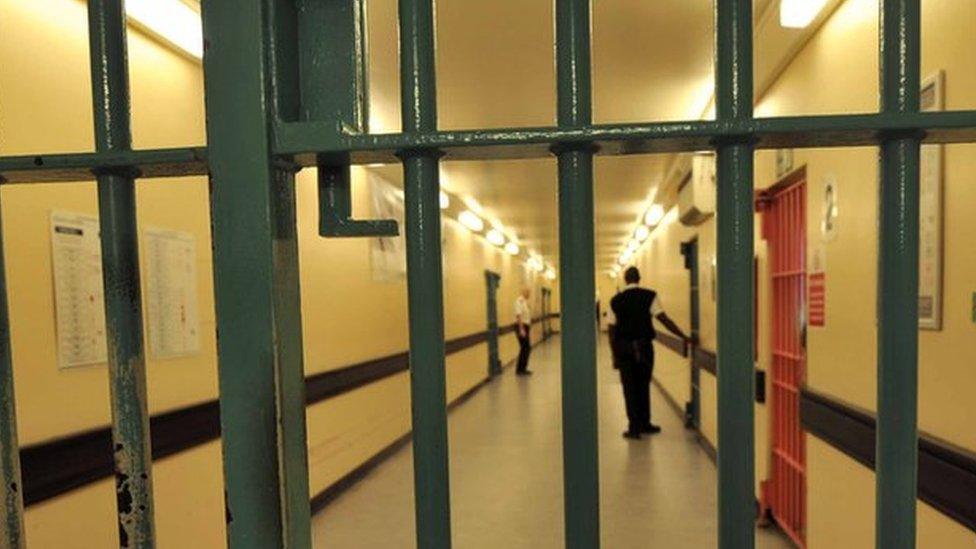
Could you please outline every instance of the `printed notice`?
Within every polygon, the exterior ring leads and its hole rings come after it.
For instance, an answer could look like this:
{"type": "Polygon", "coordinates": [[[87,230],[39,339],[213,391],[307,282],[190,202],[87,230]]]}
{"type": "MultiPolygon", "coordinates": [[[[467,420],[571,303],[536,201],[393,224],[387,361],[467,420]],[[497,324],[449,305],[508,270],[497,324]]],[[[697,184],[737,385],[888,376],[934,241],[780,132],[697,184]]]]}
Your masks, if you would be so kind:
{"type": "Polygon", "coordinates": [[[101,256],[98,218],[91,216],[62,212],[51,212],[51,236],[59,368],[66,368],[105,363],[107,359],[101,256]]]}
{"type": "Polygon", "coordinates": [[[142,247],[146,255],[146,297],[150,356],[155,359],[164,359],[190,355],[200,352],[197,302],[196,242],[193,234],[177,231],[153,228],[145,230],[142,247]]]}
{"type": "Polygon", "coordinates": [[[809,275],[808,284],[808,325],[812,327],[824,327],[826,318],[826,296],[825,273],[821,272],[816,272],[809,275]]]}

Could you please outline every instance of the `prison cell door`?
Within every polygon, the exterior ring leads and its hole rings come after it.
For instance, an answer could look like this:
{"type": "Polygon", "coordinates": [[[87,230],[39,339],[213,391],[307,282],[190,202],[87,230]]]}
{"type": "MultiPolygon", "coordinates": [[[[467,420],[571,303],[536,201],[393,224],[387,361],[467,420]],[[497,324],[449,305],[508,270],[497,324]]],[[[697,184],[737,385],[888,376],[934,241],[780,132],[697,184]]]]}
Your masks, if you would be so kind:
{"type": "Polygon", "coordinates": [[[785,532],[801,547],[805,546],[806,500],[806,459],[805,442],[799,416],[799,391],[803,384],[805,365],[806,247],[806,186],[803,179],[773,194],[763,216],[763,230],[768,247],[771,276],[772,314],[771,334],[772,356],[772,376],[770,412],[771,428],[771,477],[768,483],[768,503],[773,517],[785,532]]]}
{"type": "MultiPolygon", "coordinates": [[[[694,342],[698,340],[700,324],[699,309],[699,276],[698,253],[698,238],[694,238],[681,244],[681,252],[685,260],[685,267],[689,273],[690,301],[690,330],[694,342]]],[[[700,369],[696,365],[694,358],[695,349],[692,349],[690,365],[690,400],[686,404],[685,417],[686,427],[692,429],[698,429],[700,425],[700,369]]]]}
{"type": "Polygon", "coordinates": [[[485,270],[487,297],[487,318],[488,350],[488,373],[489,377],[493,377],[501,373],[501,365],[499,355],[499,348],[498,339],[499,333],[497,303],[497,293],[500,281],[500,275],[494,272],[485,270]]]}

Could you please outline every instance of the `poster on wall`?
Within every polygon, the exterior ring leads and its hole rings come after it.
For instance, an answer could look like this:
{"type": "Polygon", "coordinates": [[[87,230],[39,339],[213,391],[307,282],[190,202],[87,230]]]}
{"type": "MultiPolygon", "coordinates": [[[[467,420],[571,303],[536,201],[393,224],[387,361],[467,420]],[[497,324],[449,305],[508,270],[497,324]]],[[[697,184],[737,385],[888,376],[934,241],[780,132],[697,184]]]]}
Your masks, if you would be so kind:
{"type": "MultiPolygon", "coordinates": [[[[937,144],[921,146],[920,157],[920,212],[919,251],[919,302],[918,306],[919,328],[940,331],[942,320],[942,290],[943,250],[942,246],[943,232],[943,146],[937,144]]],[[[943,110],[943,88],[944,74],[940,71],[924,80],[920,100],[922,112],[943,110]]]]}
{"type": "Polygon", "coordinates": [[[824,327],[826,319],[826,250],[825,245],[821,243],[812,250],[810,265],[810,273],[808,277],[808,297],[806,305],[807,313],[807,325],[813,327],[824,327]]]}
{"type": "Polygon", "coordinates": [[[142,248],[146,256],[145,297],[147,306],[148,334],[150,357],[157,359],[167,359],[196,354],[200,351],[197,300],[196,240],[192,233],[156,228],[150,228],[143,232],[142,248]]]}
{"type": "Polygon", "coordinates": [[[82,214],[63,212],[52,212],[50,220],[58,361],[59,368],[67,368],[106,363],[107,353],[99,229],[98,218],[82,214]]]}
{"type": "Polygon", "coordinates": [[[831,173],[824,177],[823,184],[823,197],[821,215],[821,232],[823,241],[832,241],[837,238],[838,224],[838,215],[839,211],[838,202],[838,187],[836,179],[831,173]]]}
{"type": "Polygon", "coordinates": [[[826,276],[824,272],[811,272],[808,277],[808,302],[807,306],[808,314],[808,326],[815,327],[824,327],[826,319],[826,276]]]}
{"type": "Polygon", "coordinates": [[[406,274],[406,258],[403,191],[376,171],[368,170],[367,175],[371,200],[371,219],[391,219],[396,220],[400,229],[398,235],[370,238],[370,255],[372,279],[378,282],[393,282],[405,280],[406,274]]]}

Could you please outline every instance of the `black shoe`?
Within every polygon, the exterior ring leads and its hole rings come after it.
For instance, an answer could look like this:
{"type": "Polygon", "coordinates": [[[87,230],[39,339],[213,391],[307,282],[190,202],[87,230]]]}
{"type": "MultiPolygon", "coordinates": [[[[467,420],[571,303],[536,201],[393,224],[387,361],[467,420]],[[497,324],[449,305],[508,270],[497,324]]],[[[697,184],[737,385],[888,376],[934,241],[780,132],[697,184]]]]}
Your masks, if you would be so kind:
{"type": "Polygon", "coordinates": [[[524,370],[520,371],[516,371],[516,375],[523,376],[528,376],[532,375],[533,372],[527,370],[524,370]]]}
{"type": "Polygon", "coordinates": [[[637,440],[641,439],[641,435],[640,433],[635,431],[628,430],[624,432],[623,432],[622,436],[628,439],[637,440]]]}
{"type": "Polygon", "coordinates": [[[661,432],[661,427],[650,423],[649,423],[641,429],[641,433],[652,434],[656,434],[661,432]]]}

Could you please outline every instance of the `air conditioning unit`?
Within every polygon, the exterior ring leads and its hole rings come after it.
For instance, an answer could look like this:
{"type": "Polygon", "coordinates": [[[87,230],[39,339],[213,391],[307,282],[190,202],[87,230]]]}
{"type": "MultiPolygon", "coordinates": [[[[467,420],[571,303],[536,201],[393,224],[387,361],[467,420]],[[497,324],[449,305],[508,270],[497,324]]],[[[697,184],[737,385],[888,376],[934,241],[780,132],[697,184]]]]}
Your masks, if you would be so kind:
{"type": "Polygon", "coordinates": [[[691,169],[678,187],[678,209],[680,222],[687,226],[694,226],[702,223],[714,214],[716,195],[716,180],[715,157],[713,153],[694,153],[691,160],[691,169]]]}

